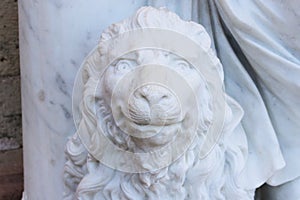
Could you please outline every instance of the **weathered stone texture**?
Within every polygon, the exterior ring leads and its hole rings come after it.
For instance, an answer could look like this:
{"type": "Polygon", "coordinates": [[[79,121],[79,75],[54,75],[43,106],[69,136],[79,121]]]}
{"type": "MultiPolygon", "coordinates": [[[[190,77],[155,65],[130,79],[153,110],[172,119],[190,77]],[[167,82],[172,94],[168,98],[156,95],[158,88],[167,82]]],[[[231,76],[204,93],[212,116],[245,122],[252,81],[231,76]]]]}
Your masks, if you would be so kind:
{"type": "Polygon", "coordinates": [[[11,0],[1,0],[0,3],[0,76],[15,76],[19,75],[19,61],[18,57],[19,57],[18,34],[18,24],[17,5],[17,1],[11,0]]]}
{"type": "Polygon", "coordinates": [[[11,77],[0,77],[0,135],[0,150],[3,150],[13,148],[17,148],[21,146],[21,123],[20,88],[20,80],[18,76],[11,77]]]}
{"type": "Polygon", "coordinates": [[[18,150],[14,150],[4,151],[5,152],[0,151],[0,199],[3,200],[20,200],[22,195],[23,187],[23,168],[22,149],[16,149],[18,150]]]}
{"type": "Polygon", "coordinates": [[[19,53],[18,36],[18,15],[17,0],[1,0],[0,3],[0,150],[4,150],[18,148],[22,146],[21,126],[20,85],[19,53]]]}

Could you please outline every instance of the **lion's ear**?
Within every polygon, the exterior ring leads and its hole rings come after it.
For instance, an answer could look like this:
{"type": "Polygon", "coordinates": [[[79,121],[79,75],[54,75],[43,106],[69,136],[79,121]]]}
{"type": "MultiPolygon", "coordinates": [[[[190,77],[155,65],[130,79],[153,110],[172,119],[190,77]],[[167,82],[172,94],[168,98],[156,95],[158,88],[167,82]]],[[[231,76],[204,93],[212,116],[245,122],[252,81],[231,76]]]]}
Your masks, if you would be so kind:
{"type": "Polygon", "coordinates": [[[88,69],[88,67],[84,66],[82,73],[82,79],[83,85],[85,85],[90,77],[88,69]]]}
{"type": "Polygon", "coordinates": [[[99,46],[95,47],[85,59],[86,60],[84,60],[78,75],[80,77],[83,84],[84,85],[86,85],[90,78],[91,80],[92,76],[93,78],[98,79],[100,76],[101,72],[104,68],[104,63],[102,59],[101,61],[101,56],[99,52],[98,51],[98,47],[99,46]]]}

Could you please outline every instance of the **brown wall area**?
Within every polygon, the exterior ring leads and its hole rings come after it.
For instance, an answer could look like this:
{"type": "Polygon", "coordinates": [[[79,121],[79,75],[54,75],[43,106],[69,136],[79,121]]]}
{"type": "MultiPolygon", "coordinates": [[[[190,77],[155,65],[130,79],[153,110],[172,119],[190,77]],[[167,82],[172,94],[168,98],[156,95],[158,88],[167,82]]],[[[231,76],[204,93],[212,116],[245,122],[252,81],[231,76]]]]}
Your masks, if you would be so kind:
{"type": "Polygon", "coordinates": [[[0,3],[0,150],[14,149],[22,146],[21,122],[20,89],[19,45],[18,44],[18,20],[17,1],[13,0],[1,0],[0,3]]]}
{"type": "Polygon", "coordinates": [[[22,134],[21,111],[20,82],[19,52],[18,35],[18,13],[17,0],[1,0],[0,3],[0,200],[13,200],[17,199],[20,200],[23,189],[23,179],[22,148],[22,134]]]}

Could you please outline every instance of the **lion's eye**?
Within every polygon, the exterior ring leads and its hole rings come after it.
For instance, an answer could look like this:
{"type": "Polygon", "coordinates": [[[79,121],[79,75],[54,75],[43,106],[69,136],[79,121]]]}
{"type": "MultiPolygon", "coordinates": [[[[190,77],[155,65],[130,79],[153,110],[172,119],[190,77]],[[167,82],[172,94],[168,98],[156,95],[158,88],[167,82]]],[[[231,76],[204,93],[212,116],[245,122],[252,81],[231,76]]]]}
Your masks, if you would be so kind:
{"type": "Polygon", "coordinates": [[[118,72],[124,72],[128,71],[133,67],[130,61],[124,60],[120,60],[115,66],[115,71],[118,72]]]}

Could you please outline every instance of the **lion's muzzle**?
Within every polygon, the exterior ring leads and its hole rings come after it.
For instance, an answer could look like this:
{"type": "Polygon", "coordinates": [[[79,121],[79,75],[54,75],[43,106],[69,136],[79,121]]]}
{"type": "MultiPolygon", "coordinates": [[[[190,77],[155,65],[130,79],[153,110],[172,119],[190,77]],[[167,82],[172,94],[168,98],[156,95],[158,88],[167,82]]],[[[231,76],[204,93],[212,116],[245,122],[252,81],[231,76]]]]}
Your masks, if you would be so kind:
{"type": "Polygon", "coordinates": [[[177,99],[175,94],[173,93],[167,88],[162,85],[158,84],[148,84],[140,87],[135,90],[129,99],[129,118],[135,123],[139,125],[155,125],[159,126],[172,124],[177,123],[181,120],[181,113],[180,104],[177,99]]]}

